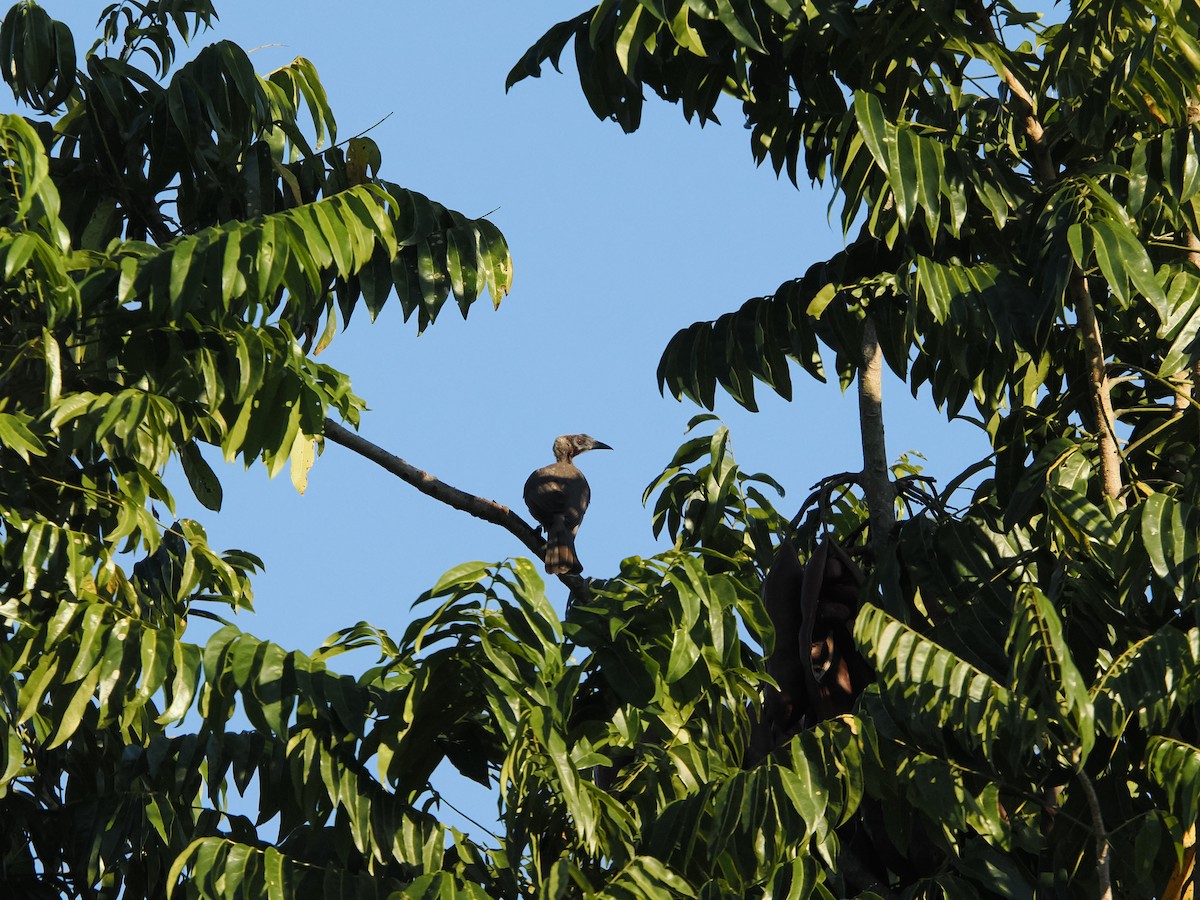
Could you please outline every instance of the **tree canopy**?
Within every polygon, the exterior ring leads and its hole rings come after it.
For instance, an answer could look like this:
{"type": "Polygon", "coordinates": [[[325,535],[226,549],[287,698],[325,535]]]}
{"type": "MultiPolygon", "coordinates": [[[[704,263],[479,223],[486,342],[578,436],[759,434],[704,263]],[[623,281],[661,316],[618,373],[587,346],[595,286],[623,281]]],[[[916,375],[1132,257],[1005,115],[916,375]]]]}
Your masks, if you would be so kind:
{"type": "MultiPolygon", "coordinates": [[[[177,42],[193,40],[217,15],[208,0],[117,3],[101,11],[99,40],[79,58],[72,31],[26,0],[0,23],[0,69],[28,116],[1,115],[0,306],[0,887],[17,897],[1139,897],[1182,898],[1193,868],[1200,775],[1200,682],[1197,332],[1200,328],[1200,12],[1187,3],[1082,0],[1046,19],[1008,3],[817,0],[608,0],[550,29],[514,66],[510,87],[573,50],[584,96],[597,115],[636,130],[647,88],[703,124],[740,101],[755,158],[791,178],[831,184],[847,248],[722,318],[683,328],[663,351],[660,387],[711,409],[718,388],[754,410],[756,380],[790,399],[792,364],[823,380],[828,354],[842,387],[858,385],[864,468],[826,478],[789,518],[774,478],[738,468],[724,426],[705,413],[645,497],[672,550],[626,560],[613,577],[571,580],[572,603],[560,618],[532,562],[463,562],[423,594],[399,637],[359,622],[309,654],[254,637],[221,618],[250,604],[254,555],[210,548],[200,522],[177,519],[162,470],[177,457],[198,500],[219,511],[221,484],[202,447],[302,482],[323,440],[343,441],[364,410],[344,374],[314,359],[362,303],[372,318],[392,296],[423,330],[453,295],[464,314],[486,292],[498,303],[511,285],[511,259],[500,231],[381,178],[382,151],[368,136],[342,141],[315,69],[305,58],[262,76],[236,44],[215,42],[176,67],[177,42]],[[994,453],[941,488],[886,453],[879,372],[884,364],[950,415],[977,419],[994,453]],[[433,770],[446,763],[497,793],[499,834],[466,834],[439,821],[433,770]],[[191,616],[222,625],[202,647],[184,639],[191,616]],[[353,677],[329,665],[348,650],[377,660],[353,677]]],[[[536,552],[528,525],[494,517],[536,552]]]]}
{"type": "MultiPolygon", "coordinates": [[[[755,158],[796,181],[803,176],[833,185],[848,243],[844,251],[728,315],[681,330],[665,350],[658,375],[664,389],[711,407],[717,386],[753,410],[755,380],[790,398],[790,361],[823,380],[823,344],[844,387],[858,377],[865,413],[875,410],[878,355],[917,393],[923,386],[948,416],[975,415],[994,446],[968,502],[879,480],[883,427],[864,414],[864,471],[854,476],[870,509],[875,590],[855,619],[855,637],[879,676],[859,708],[893,745],[884,783],[867,791],[898,811],[951,786],[960,813],[967,797],[983,819],[949,821],[931,808],[930,834],[940,857],[917,873],[955,892],[988,867],[1007,884],[1060,892],[1082,883],[1130,895],[1161,895],[1181,845],[1194,846],[1196,749],[1196,619],[1190,595],[1195,563],[1195,342],[1200,283],[1197,223],[1198,22],[1194,6],[1178,3],[1082,2],[1043,18],[1012,3],[618,2],[600,5],[548,31],[514,68],[509,84],[538,73],[573,41],[583,92],[595,113],[636,130],[646,87],[702,122],[714,120],[722,94],[740,99],[755,158]],[[896,487],[912,515],[896,527],[889,518],[896,487]]],[[[905,813],[890,835],[902,851],[916,829],[905,813]]],[[[855,532],[827,516],[823,524],[845,540],[855,532]]]]}

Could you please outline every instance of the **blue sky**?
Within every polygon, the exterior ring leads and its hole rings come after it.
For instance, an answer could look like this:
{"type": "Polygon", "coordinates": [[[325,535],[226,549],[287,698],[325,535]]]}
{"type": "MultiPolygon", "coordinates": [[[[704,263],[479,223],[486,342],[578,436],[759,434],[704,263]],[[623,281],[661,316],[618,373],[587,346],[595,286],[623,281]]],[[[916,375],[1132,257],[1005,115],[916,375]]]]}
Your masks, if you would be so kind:
{"type": "MultiPolygon", "coordinates": [[[[320,358],[350,374],[356,391],[370,403],[359,433],[457,487],[508,504],[527,517],[520,490],[529,471],[551,461],[550,443],[560,433],[587,432],[615,448],[581,458],[594,497],[577,545],[588,575],[613,575],[623,557],[657,551],[641,492],[669,461],[697,407],[659,396],[654,374],[662,348],[677,329],[735,308],[749,297],[765,294],[842,247],[842,235],[826,216],[827,193],[777,180],[770,168],[755,169],[737,104],[726,105],[724,126],[699,128],[656,97],[647,102],[642,129],[632,136],[590,114],[571,66],[503,92],[507,70],[547,28],[585,8],[585,4],[463,2],[459,0],[341,3],[260,0],[219,4],[220,23],[196,43],[228,38],[251,50],[256,69],[265,73],[301,54],[315,62],[345,138],[384,120],[370,132],[383,151],[382,176],[472,216],[488,214],[510,241],[515,273],[512,293],[495,312],[481,301],[464,323],[452,305],[423,336],[389,306],[372,327],[363,310],[320,358]]],[[[213,547],[242,547],[263,557],[267,570],[255,582],[257,614],[238,617],[241,628],[290,648],[311,650],[332,632],[365,619],[398,635],[410,617],[410,603],[448,568],[468,560],[498,560],[527,552],[509,533],[439,504],[341,447],[329,445],[310,473],[308,492],[299,497],[285,474],[270,482],[263,467],[217,466],[225,487],[225,508],[216,516],[191,503],[180,483],[180,512],[205,522],[213,547]]],[[[861,465],[855,398],[795,371],[795,400],[788,405],[762,389],[760,414],[748,414],[719,394],[716,411],[732,429],[734,454],[747,471],[768,471],[788,489],[779,509],[791,513],[820,477],[861,465]]],[[[926,395],[918,403],[893,379],[886,385],[885,414],[890,456],[916,449],[927,456],[927,471],[943,482],[988,452],[982,433],[963,423],[948,424],[926,395]]],[[[43,0],[50,15],[69,21],[84,49],[102,2],[43,0]]],[[[560,611],[566,591],[556,580],[547,589],[560,611]]]]}

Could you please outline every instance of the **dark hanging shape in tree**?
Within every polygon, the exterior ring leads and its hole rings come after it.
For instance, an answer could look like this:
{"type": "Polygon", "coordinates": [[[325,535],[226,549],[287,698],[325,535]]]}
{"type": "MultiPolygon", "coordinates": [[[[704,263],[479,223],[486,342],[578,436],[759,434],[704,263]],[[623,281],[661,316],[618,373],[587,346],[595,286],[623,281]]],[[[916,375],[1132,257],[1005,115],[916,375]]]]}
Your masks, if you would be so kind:
{"type": "Polygon", "coordinates": [[[874,676],[853,642],[852,629],[864,580],[863,573],[844,550],[828,537],[820,542],[805,565],[800,565],[794,544],[786,539],[780,546],[762,587],[763,602],[775,632],[774,646],[765,666],[779,688],[768,693],[762,717],[751,740],[750,760],[761,759],[794,734],[819,722],[850,711],[858,697],[874,676]]]}

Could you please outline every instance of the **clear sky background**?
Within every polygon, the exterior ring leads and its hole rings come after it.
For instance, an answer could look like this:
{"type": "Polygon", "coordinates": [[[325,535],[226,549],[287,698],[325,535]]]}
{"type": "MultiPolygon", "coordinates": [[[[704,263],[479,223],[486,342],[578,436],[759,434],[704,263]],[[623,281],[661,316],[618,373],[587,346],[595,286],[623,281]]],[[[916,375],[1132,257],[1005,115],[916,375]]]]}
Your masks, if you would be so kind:
{"type": "MultiPolygon", "coordinates": [[[[350,374],[356,392],[370,403],[359,433],[456,487],[510,505],[528,519],[520,493],[528,472],[551,461],[551,443],[558,433],[587,432],[615,448],[580,458],[594,498],[577,543],[588,576],[614,575],[622,558],[658,551],[641,492],[669,461],[697,407],[659,396],[654,375],[661,351],[676,330],[734,309],[842,248],[843,236],[827,215],[828,192],[779,180],[769,168],[756,169],[737,103],[727,102],[721,126],[686,124],[679,109],[649,97],[640,131],[632,135],[593,116],[579,88],[569,49],[560,75],[553,72],[504,92],[506,72],[548,27],[586,8],[578,3],[359,0],[335,4],[306,0],[225,0],[216,29],[195,38],[194,46],[229,38],[248,50],[260,74],[302,55],[315,62],[345,139],[371,127],[384,159],[380,175],[471,216],[489,215],[509,239],[515,274],[512,292],[495,311],[482,299],[464,322],[452,304],[423,336],[390,304],[373,326],[362,308],[320,359],[350,374]]],[[[215,466],[225,486],[225,506],[218,516],[199,507],[176,477],[180,513],[205,522],[213,548],[241,547],[263,557],[267,570],[255,579],[256,615],[238,617],[239,627],[289,648],[310,651],[334,631],[364,619],[400,635],[414,599],[457,563],[528,554],[505,530],[445,507],[343,448],[330,443],[311,471],[307,494],[298,496],[285,472],[270,482],[263,467],[215,466]]],[[[748,414],[719,392],[716,411],[732,430],[734,453],[744,470],[769,472],[788,489],[778,508],[790,516],[819,477],[861,466],[856,398],[793,368],[795,401],[786,404],[760,384],[760,414],[748,414]]],[[[926,394],[914,402],[903,384],[891,378],[884,388],[889,455],[918,450],[942,484],[989,450],[981,431],[963,422],[948,424],[926,394]]],[[[51,15],[71,23],[82,51],[90,44],[101,0],[42,0],[51,15]]],[[[554,579],[547,590],[561,612],[567,591],[554,579]]]]}

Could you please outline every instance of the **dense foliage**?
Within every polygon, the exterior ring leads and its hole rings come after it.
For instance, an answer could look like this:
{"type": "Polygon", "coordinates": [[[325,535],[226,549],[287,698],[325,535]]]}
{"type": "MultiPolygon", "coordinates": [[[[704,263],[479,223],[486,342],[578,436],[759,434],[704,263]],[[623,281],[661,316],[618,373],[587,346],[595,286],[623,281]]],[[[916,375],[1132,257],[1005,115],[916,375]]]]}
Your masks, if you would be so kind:
{"type": "Polygon", "coordinates": [[[305,59],[261,77],[236,45],[217,42],[175,69],[175,48],[216,16],[207,0],[113,4],[80,69],[72,33],[30,1],[13,6],[0,25],[0,69],[30,117],[0,116],[4,179],[0,180],[0,767],[0,894],[23,897],[595,897],[1182,896],[1200,794],[1196,340],[1200,324],[1200,49],[1195,8],[1184,3],[1078,2],[1052,27],[1006,3],[610,0],[550,30],[514,68],[513,83],[573,46],[585,95],[597,114],[635,129],[646,86],[704,122],[727,93],[741,100],[757,159],[835,186],[848,249],[730,315],[680,331],[659,367],[665,388],[711,407],[718,386],[752,409],[755,379],[789,397],[791,362],[822,378],[824,344],[844,385],[867,380],[873,334],[891,368],[953,415],[977,415],[996,452],[939,495],[902,463],[891,472],[900,522],[886,526],[867,475],[826,482],[790,521],[772,506],[773,479],[738,469],[724,428],[705,417],[646,494],[675,549],[591,582],[559,620],[532,563],[463,563],[425,594],[402,637],[359,623],[309,655],[222,626],[203,647],[184,640],[186,620],[248,605],[254,556],[210,549],[197,521],[159,522],[174,506],[160,473],[178,455],[197,498],[217,510],[221,488],[200,447],[303,480],[328,415],[356,423],[361,407],[344,375],[314,360],[361,301],[372,317],[392,294],[423,329],[453,293],[461,306],[508,291],[511,266],[500,232],[379,178],[380,150],[366,137],[340,143],[316,73],[305,59]],[[498,792],[501,834],[468,836],[436,820],[430,776],[444,761],[498,792]],[[327,665],[350,649],[375,653],[378,662],[354,678],[327,665]]]}
{"type": "MultiPolygon", "coordinates": [[[[1179,896],[1181,876],[1192,867],[1200,767],[1200,631],[1197,627],[1197,329],[1200,324],[1200,19],[1190,3],[1081,0],[1042,17],[1013,3],[756,1],[729,3],[611,0],[551,29],[514,68],[510,85],[554,62],[572,40],[584,94],[596,114],[637,129],[645,87],[681,107],[687,119],[715,120],[722,93],[740,99],[755,158],[796,180],[804,176],[831,184],[849,242],[844,251],[728,315],[681,330],[663,354],[658,377],[666,390],[711,407],[717,386],[753,410],[755,380],[791,397],[790,362],[824,380],[820,344],[832,350],[842,385],[868,375],[865,349],[877,344],[893,371],[951,415],[973,417],[990,436],[995,453],[963,478],[979,483],[966,500],[951,487],[940,497],[910,481],[901,498],[912,514],[861,553],[873,575],[853,633],[879,678],[845,722],[884,764],[864,767],[863,828],[871,830],[870,802],[882,801],[887,840],[871,840],[883,864],[856,883],[842,857],[828,870],[843,891],[875,882],[917,894],[1179,896]]],[[[847,544],[862,545],[866,517],[823,523],[847,544]]],[[[858,477],[867,507],[892,498],[870,496],[869,463],[858,477]]],[[[864,452],[883,434],[864,420],[864,452]]],[[[801,556],[822,545],[801,534],[801,556]]]]}

